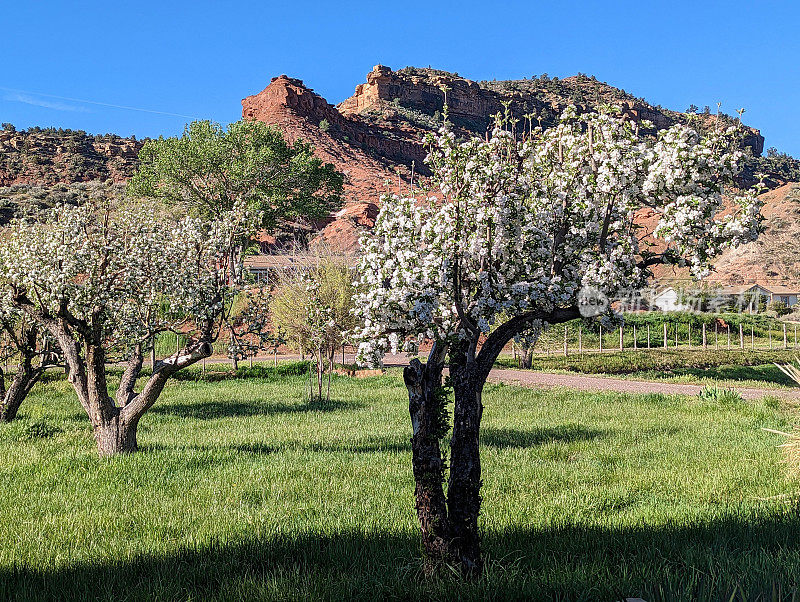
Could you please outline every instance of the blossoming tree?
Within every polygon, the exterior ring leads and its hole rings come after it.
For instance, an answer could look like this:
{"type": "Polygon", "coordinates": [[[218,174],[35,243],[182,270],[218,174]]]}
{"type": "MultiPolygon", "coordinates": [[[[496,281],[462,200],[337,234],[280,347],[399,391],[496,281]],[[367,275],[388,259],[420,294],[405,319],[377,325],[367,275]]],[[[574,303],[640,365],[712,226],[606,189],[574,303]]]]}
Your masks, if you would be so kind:
{"type": "Polygon", "coordinates": [[[240,204],[211,222],[189,217],[174,220],[161,206],[141,201],[133,203],[105,189],[86,193],[77,205],[61,205],[34,217],[16,220],[0,244],[0,280],[11,304],[49,332],[61,348],[71,383],[90,420],[101,456],[137,450],[137,426],[143,414],[155,403],[171,374],[211,354],[231,285],[227,263],[229,246],[253,220],[240,204]],[[188,335],[186,346],[160,361],[139,391],[135,387],[142,368],[143,348],[157,333],[168,330],[181,331],[188,335]],[[118,389],[113,399],[108,393],[107,360],[128,358],[118,389]]]}
{"type": "Polygon", "coordinates": [[[679,124],[650,139],[640,136],[637,127],[609,111],[580,115],[570,106],[555,127],[515,136],[509,116],[500,116],[490,137],[459,142],[446,127],[432,141],[428,161],[439,191],[425,201],[393,196],[385,198],[373,232],[362,240],[358,309],[363,321],[361,356],[378,362],[387,349],[414,349],[424,338],[434,342],[426,364],[414,359],[404,372],[413,429],[412,450],[416,505],[424,549],[430,562],[457,562],[467,576],[479,573],[482,566],[478,526],[481,479],[479,432],[482,410],[481,391],[498,354],[514,336],[581,317],[581,291],[591,290],[612,297],[624,289],[644,285],[654,264],[688,264],[695,275],[701,275],[721,250],[756,238],[761,208],[754,192],[737,193],[729,187],[741,157],[732,128],[705,136],[679,124]],[[450,427],[441,377],[447,364],[454,402],[447,491],[443,486],[446,468],[440,441],[450,427]],[[642,210],[658,217],[653,232],[643,232],[635,219],[642,210]]]}

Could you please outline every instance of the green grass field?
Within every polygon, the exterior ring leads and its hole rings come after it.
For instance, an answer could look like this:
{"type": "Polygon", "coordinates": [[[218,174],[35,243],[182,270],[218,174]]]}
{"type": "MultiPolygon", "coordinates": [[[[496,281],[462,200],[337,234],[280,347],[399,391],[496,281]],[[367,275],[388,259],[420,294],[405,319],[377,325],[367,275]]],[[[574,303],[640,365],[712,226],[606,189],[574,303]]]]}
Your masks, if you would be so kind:
{"type": "MultiPolygon", "coordinates": [[[[569,356],[557,355],[534,355],[531,369],[544,372],[577,373],[601,375],[640,380],[763,388],[778,388],[793,387],[797,385],[773,364],[793,362],[800,353],[794,350],[701,350],[654,349],[649,350],[577,354],[573,352],[569,356]]],[[[498,367],[515,368],[519,365],[513,358],[505,356],[498,359],[498,367]]]]}
{"type": "Polygon", "coordinates": [[[283,599],[611,599],[617,596],[641,596],[648,600],[727,599],[735,592],[749,600],[787,595],[800,583],[800,515],[794,505],[775,498],[800,489],[781,462],[780,438],[761,428],[790,429],[792,418],[768,401],[720,406],[697,398],[578,393],[566,390],[538,391],[492,384],[486,389],[482,451],[484,483],[482,525],[488,562],[486,576],[474,584],[443,576],[429,581],[422,577],[413,504],[407,399],[401,380],[393,375],[359,381],[337,377],[331,403],[313,404],[304,401],[304,379],[299,376],[269,376],[209,382],[188,379],[171,383],[139,428],[140,454],[110,459],[97,458],[86,418],[65,381],[45,382],[24,405],[19,422],[0,427],[0,599],[204,600],[283,599]]]}

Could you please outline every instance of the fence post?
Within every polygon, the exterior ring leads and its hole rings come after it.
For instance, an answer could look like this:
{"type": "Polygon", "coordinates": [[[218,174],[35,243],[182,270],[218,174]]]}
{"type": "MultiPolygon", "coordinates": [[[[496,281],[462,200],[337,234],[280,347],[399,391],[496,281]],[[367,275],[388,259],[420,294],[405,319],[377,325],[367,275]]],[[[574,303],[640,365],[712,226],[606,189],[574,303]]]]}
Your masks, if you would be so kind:
{"type": "Polygon", "coordinates": [[[649,323],[647,326],[647,348],[650,349],[651,347],[651,328],[649,323]]]}
{"type": "Polygon", "coordinates": [[[768,329],[769,347],[771,351],[773,348],[773,342],[771,324],[769,327],[768,325],[768,329]]]}
{"type": "Polygon", "coordinates": [[[751,350],[754,350],[754,323],[751,323],[751,350]]]}
{"type": "Polygon", "coordinates": [[[787,331],[787,327],[785,323],[783,323],[783,348],[786,349],[788,348],[787,331]]]}
{"type": "Polygon", "coordinates": [[[635,323],[633,326],[633,344],[634,350],[637,350],[638,348],[637,335],[637,331],[635,323]]]}
{"type": "Polygon", "coordinates": [[[719,348],[719,326],[717,322],[715,320],[715,349],[718,350],[719,348]]]}
{"type": "Polygon", "coordinates": [[[707,330],[706,325],[704,322],[702,325],[702,345],[704,350],[707,349],[707,330]]]}
{"type": "Polygon", "coordinates": [[[564,329],[564,357],[568,357],[568,328],[565,324],[564,329]]]}
{"type": "Polygon", "coordinates": [[[731,347],[731,342],[730,325],[727,325],[727,347],[729,351],[731,347]]]}
{"type": "Polygon", "coordinates": [[[667,349],[668,345],[668,337],[667,324],[665,321],[663,324],[663,343],[664,349],[667,349]]]}
{"type": "Polygon", "coordinates": [[[740,348],[743,350],[744,348],[743,329],[743,326],[740,322],[739,327],[740,348]]]}
{"type": "Polygon", "coordinates": [[[603,349],[602,345],[603,339],[603,330],[602,325],[600,325],[599,330],[599,352],[601,352],[602,354],[603,349]]]}
{"type": "Polygon", "coordinates": [[[623,328],[621,325],[619,329],[620,337],[620,343],[619,350],[622,351],[623,351],[623,328]]]}
{"type": "Polygon", "coordinates": [[[578,338],[579,355],[582,355],[582,325],[580,324],[579,323],[578,338]]]}
{"type": "Polygon", "coordinates": [[[677,321],[675,324],[675,348],[677,349],[679,345],[679,340],[678,327],[679,323],[677,321]]]}
{"type": "Polygon", "coordinates": [[[689,349],[691,349],[692,343],[692,338],[691,336],[692,332],[691,323],[689,323],[688,326],[688,343],[689,349]]]}

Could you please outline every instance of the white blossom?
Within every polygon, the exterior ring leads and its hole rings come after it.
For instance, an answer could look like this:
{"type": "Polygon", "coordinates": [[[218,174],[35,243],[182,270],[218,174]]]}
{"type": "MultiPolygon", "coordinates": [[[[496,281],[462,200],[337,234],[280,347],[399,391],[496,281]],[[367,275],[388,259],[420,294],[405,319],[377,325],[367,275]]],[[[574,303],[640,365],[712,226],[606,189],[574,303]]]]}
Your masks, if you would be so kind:
{"type": "Polygon", "coordinates": [[[365,324],[360,334],[362,359],[376,362],[388,348],[401,349],[424,338],[444,341],[464,335],[467,323],[486,333],[509,316],[574,306],[581,288],[591,286],[612,297],[619,291],[645,284],[651,264],[685,262],[698,277],[708,270],[711,259],[725,249],[757,237],[761,205],[754,191],[735,193],[725,187],[738,172],[739,152],[734,132],[724,131],[702,136],[687,126],[677,125],[661,133],[656,140],[640,137],[630,123],[610,114],[578,115],[574,106],[566,108],[558,125],[520,140],[498,123],[488,140],[474,139],[459,143],[445,127],[432,139],[428,161],[439,189],[423,201],[394,195],[384,197],[374,230],[362,238],[357,311],[365,324]],[[653,237],[659,239],[664,250],[657,255],[642,244],[643,233],[636,218],[645,210],[657,217],[653,237]],[[734,210],[725,212],[725,194],[734,210]]]}

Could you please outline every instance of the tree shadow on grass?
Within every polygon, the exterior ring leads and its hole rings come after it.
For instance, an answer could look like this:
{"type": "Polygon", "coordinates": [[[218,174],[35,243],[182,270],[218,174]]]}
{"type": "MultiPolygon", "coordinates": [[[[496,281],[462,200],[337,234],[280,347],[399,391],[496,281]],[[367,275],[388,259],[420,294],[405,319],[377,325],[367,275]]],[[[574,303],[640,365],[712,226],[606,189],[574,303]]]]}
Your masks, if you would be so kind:
{"type": "Polygon", "coordinates": [[[567,443],[582,441],[588,441],[609,435],[606,431],[588,428],[573,424],[566,424],[553,427],[546,427],[523,430],[506,428],[486,427],[481,429],[480,440],[482,445],[499,449],[512,448],[530,448],[554,442],[567,443]]]}
{"type": "Polygon", "coordinates": [[[58,568],[40,568],[21,565],[0,568],[0,598],[10,600],[126,600],[355,599],[418,599],[463,600],[552,599],[611,600],[637,596],[649,600],[727,600],[738,591],[735,599],[770,600],[791,599],[793,589],[800,581],[800,522],[796,513],[773,513],[758,519],[735,516],[680,525],[609,527],[566,524],[541,529],[523,528],[485,533],[484,547],[488,560],[484,578],[466,583],[447,575],[429,580],[421,576],[417,534],[345,532],[326,535],[312,534],[206,542],[166,553],[80,562],[58,568]]]}
{"type": "MultiPolygon", "coordinates": [[[[222,446],[168,446],[161,444],[146,444],[141,447],[141,451],[175,451],[183,449],[207,452],[222,452],[232,450],[238,453],[261,456],[290,451],[298,451],[314,453],[349,453],[358,454],[381,453],[411,453],[410,432],[408,436],[364,437],[354,440],[304,441],[283,441],[278,443],[264,442],[245,442],[222,446]]],[[[528,431],[489,427],[481,429],[481,445],[498,449],[515,448],[530,448],[554,442],[568,443],[579,441],[587,441],[607,436],[609,432],[573,425],[561,425],[556,427],[535,429],[528,431]]]]}
{"type": "MultiPolygon", "coordinates": [[[[591,440],[609,435],[607,431],[567,424],[554,427],[534,429],[529,431],[502,428],[488,427],[481,429],[480,441],[483,446],[501,449],[510,448],[530,448],[554,442],[566,443],[591,440]]],[[[332,453],[346,452],[355,453],[403,453],[411,451],[410,432],[408,437],[368,437],[353,441],[327,442],[289,442],[277,446],[263,443],[249,443],[234,445],[233,448],[240,452],[259,455],[294,449],[311,452],[332,453]]]]}
{"type": "Polygon", "coordinates": [[[154,414],[179,416],[184,418],[203,419],[214,419],[232,417],[305,413],[318,412],[333,412],[345,410],[354,410],[364,407],[363,403],[333,399],[312,402],[308,401],[293,403],[276,402],[267,400],[254,400],[249,402],[231,401],[216,401],[169,403],[154,406],[149,412],[154,414]]]}

